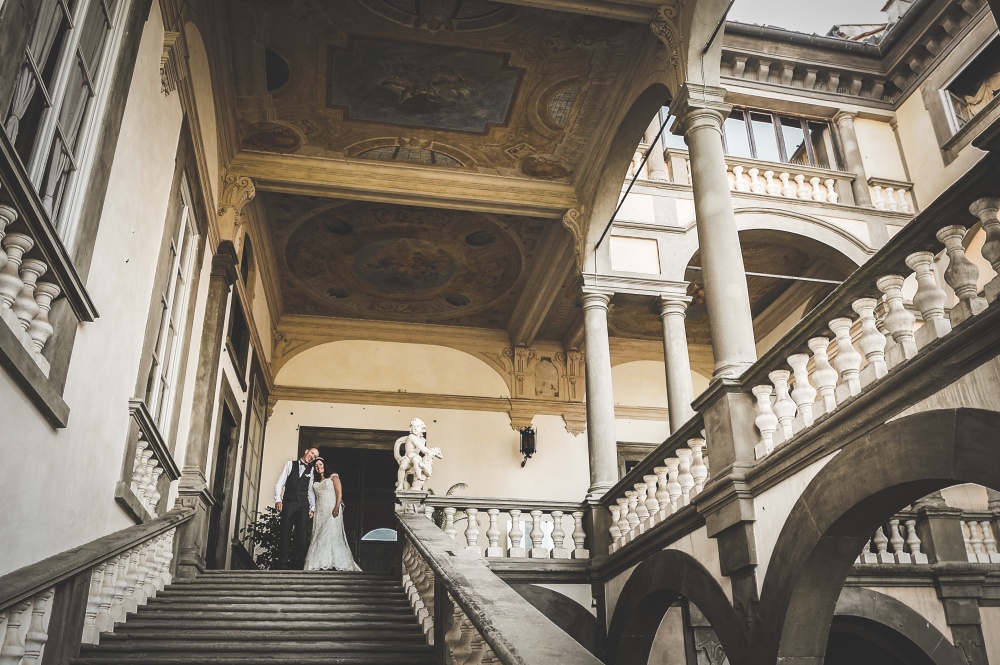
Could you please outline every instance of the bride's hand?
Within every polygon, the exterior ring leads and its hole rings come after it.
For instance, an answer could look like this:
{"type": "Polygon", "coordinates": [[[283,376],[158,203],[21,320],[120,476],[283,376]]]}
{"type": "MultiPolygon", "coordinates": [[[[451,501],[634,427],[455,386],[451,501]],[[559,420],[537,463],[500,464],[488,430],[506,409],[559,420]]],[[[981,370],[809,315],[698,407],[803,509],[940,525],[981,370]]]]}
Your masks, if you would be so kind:
{"type": "Polygon", "coordinates": [[[339,505],[333,509],[332,514],[334,518],[338,517],[340,511],[340,507],[339,505]]]}

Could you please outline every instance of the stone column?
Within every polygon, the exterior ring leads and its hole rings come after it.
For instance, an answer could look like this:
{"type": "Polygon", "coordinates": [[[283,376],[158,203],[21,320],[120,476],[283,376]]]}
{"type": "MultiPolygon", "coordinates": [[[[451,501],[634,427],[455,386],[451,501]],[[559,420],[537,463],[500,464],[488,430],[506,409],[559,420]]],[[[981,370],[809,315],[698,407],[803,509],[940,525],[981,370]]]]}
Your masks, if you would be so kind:
{"type": "Polygon", "coordinates": [[[851,185],[856,205],[870,208],[873,207],[868,186],[868,179],[866,174],[854,124],[855,114],[841,111],[834,118],[834,125],[845,156],[847,169],[857,175],[851,185]]]}
{"type": "Polygon", "coordinates": [[[665,181],[668,179],[663,149],[662,138],[656,139],[660,126],[660,119],[658,115],[651,123],[647,129],[644,136],[644,142],[650,146],[649,151],[649,157],[647,163],[650,180],[665,181]]]}
{"type": "Polygon", "coordinates": [[[223,240],[213,258],[209,282],[204,324],[200,343],[190,427],[179,486],[178,506],[195,508],[196,516],[178,529],[177,572],[178,577],[192,577],[205,570],[205,548],[207,544],[210,510],[214,501],[207,480],[213,423],[213,415],[218,393],[220,356],[224,341],[228,297],[231,287],[235,282],[237,257],[233,243],[223,240]]]}
{"type": "Polygon", "coordinates": [[[662,326],[667,389],[669,422],[671,432],[675,432],[695,414],[691,404],[693,400],[693,387],[691,378],[690,361],[686,337],[685,323],[685,313],[690,298],[685,296],[663,296],[660,301],[660,315],[662,326]]]}
{"type": "Polygon", "coordinates": [[[601,494],[614,485],[618,479],[617,446],[613,391],[611,375],[611,362],[607,319],[611,294],[607,292],[584,292],[583,297],[585,343],[586,409],[591,484],[589,494],[594,495],[601,494]]]}
{"type": "Polygon", "coordinates": [[[678,114],[678,121],[672,129],[683,133],[689,149],[698,238],[715,363],[714,377],[732,378],[739,375],[757,359],[748,291],[740,244],[726,170],[722,140],[722,125],[732,106],[722,103],[725,90],[709,88],[697,90],[698,100],[691,98],[689,89],[684,87],[672,105],[678,114]]]}

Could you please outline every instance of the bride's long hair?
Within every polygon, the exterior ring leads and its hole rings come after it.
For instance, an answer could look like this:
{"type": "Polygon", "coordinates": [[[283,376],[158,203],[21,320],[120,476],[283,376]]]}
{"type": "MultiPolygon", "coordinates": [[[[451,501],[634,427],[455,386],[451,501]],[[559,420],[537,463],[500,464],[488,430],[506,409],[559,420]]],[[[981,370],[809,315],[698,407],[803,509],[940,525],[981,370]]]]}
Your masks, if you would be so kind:
{"type": "Polygon", "coordinates": [[[325,465],[325,461],[322,457],[317,457],[313,464],[313,473],[315,482],[321,482],[326,479],[325,465]],[[321,467],[322,469],[318,468],[316,467],[321,467]]]}

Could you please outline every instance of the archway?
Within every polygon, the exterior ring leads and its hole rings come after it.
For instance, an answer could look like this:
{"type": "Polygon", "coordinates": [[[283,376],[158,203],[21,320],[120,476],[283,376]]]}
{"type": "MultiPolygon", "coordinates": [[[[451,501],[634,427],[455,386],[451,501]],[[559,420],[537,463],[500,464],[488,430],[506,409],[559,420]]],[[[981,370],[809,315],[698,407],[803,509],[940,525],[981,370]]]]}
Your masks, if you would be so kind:
{"type": "Polygon", "coordinates": [[[995,453],[995,441],[1000,422],[1000,413],[977,409],[951,409],[924,412],[887,423],[851,443],[820,471],[798,499],[779,535],[762,589],[759,620],[755,622],[753,641],[756,662],[823,662],[832,618],[845,580],[856,557],[872,532],[903,506],[949,485],[971,482],[996,489],[1000,484],[1000,458],[995,453]]]}
{"type": "Polygon", "coordinates": [[[606,645],[607,661],[619,665],[645,665],[648,661],[655,636],[665,614],[678,600],[685,599],[696,606],[712,626],[728,658],[733,665],[744,664],[749,653],[748,640],[742,624],[722,588],[709,571],[690,555],[676,550],[663,550],[647,558],[637,566],[623,588],[615,607],[606,645]]]}

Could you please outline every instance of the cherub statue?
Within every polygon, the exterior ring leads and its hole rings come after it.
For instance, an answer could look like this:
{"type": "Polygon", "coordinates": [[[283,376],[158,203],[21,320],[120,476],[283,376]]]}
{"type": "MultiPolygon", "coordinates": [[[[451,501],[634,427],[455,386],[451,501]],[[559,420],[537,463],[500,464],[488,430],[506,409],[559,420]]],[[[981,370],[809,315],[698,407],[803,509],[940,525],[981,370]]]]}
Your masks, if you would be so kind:
{"type": "Polygon", "coordinates": [[[426,443],[426,425],[420,418],[413,418],[410,423],[410,434],[395,441],[394,454],[399,465],[396,490],[423,490],[424,484],[431,476],[433,463],[433,458],[442,458],[441,448],[427,448],[426,443]],[[414,476],[412,482],[408,482],[408,475],[414,476]]]}

